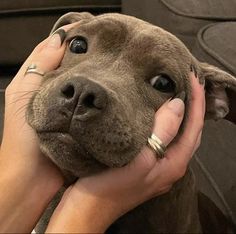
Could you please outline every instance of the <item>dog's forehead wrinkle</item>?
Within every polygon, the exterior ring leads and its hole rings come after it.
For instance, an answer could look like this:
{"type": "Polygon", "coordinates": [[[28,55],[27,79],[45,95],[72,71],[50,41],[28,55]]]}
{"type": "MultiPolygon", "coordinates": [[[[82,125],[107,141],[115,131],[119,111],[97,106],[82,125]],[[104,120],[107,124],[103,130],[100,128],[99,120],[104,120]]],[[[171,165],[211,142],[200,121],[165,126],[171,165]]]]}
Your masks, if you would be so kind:
{"type": "Polygon", "coordinates": [[[86,21],[84,24],[83,20],[79,25],[74,28],[70,29],[67,34],[70,36],[76,33],[85,32],[90,33],[96,35],[96,34],[100,34],[104,32],[108,32],[113,33],[117,32],[121,33],[125,35],[128,34],[127,27],[127,25],[123,23],[118,20],[112,19],[105,17],[101,17],[97,16],[88,22],[86,21]],[[99,30],[96,29],[100,28],[99,29],[99,30]]]}

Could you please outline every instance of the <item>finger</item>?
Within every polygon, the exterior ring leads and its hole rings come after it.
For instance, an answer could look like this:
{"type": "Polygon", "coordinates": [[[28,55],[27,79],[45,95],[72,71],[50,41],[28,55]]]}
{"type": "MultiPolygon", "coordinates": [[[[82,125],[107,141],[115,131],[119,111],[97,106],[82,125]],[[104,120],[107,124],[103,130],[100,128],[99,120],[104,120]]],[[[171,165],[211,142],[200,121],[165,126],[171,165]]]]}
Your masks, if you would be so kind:
{"type": "MultiPolygon", "coordinates": [[[[175,98],[174,100],[168,101],[157,111],[155,115],[155,119],[153,129],[153,133],[167,146],[173,139],[176,135],[183,119],[185,106],[184,108],[184,102],[179,98],[175,98]]],[[[144,170],[146,169],[148,171],[156,164],[157,160],[157,156],[155,152],[148,146],[145,146],[137,157],[136,156],[135,162],[138,165],[144,170]]]]}
{"type": "Polygon", "coordinates": [[[200,132],[195,145],[194,148],[193,153],[196,152],[196,151],[199,147],[201,143],[202,131],[200,132]]]}
{"type": "MultiPolygon", "coordinates": [[[[38,90],[42,82],[43,76],[33,73],[25,74],[28,66],[32,64],[36,65],[38,70],[44,73],[54,70],[58,67],[64,55],[65,49],[65,43],[63,43],[66,34],[65,30],[68,30],[76,24],[74,22],[73,24],[67,25],[62,28],[52,35],[43,41],[36,47],[28,58],[22,66],[17,74],[9,85],[6,89],[5,95],[6,99],[6,103],[17,103],[19,109],[22,106],[26,106],[26,102],[29,101],[34,92],[38,90]]],[[[10,106],[13,107],[13,105],[10,106]]]]}
{"type": "Polygon", "coordinates": [[[189,113],[185,127],[185,129],[182,135],[172,146],[172,147],[167,150],[167,156],[169,160],[168,164],[169,162],[175,169],[181,173],[187,166],[194,152],[198,146],[200,142],[201,137],[200,137],[203,126],[204,121],[205,107],[205,97],[204,86],[200,84],[197,78],[191,73],[190,77],[192,89],[191,100],[190,106],[189,113]]]}
{"type": "Polygon", "coordinates": [[[64,55],[65,47],[65,42],[63,45],[63,40],[65,37],[65,33],[77,23],[73,23],[62,27],[55,33],[40,43],[33,51],[22,66],[15,77],[12,81],[8,86],[5,94],[11,102],[12,99],[19,97],[15,97],[16,90],[20,90],[25,93],[23,94],[25,99],[26,98],[32,95],[32,92],[25,96],[25,94],[29,91],[37,90],[39,87],[43,78],[43,76],[32,73],[25,75],[26,70],[29,65],[34,64],[37,66],[37,69],[45,73],[55,69],[58,67],[64,55]]]}
{"type": "Polygon", "coordinates": [[[75,23],[69,24],[61,27],[56,30],[48,39],[47,44],[46,42],[40,52],[37,56],[32,56],[32,57],[29,61],[32,63],[35,59],[36,63],[38,63],[40,68],[44,70],[44,72],[47,72],[56,69],[60,63],[64,54],[65,48],[65,44],[63,44],[67,34],[68,30],[72,28],[79,23],[77,22],[75,23]]]}
{"type": "Polygon", "coordinates": [[[45,72],[50,71],[56,68],[59,64],[64,54],[65,45],[63,43],[63,38],[64,40],[67,32],[67,31],[74,27],[79,22],[75,22],[77,23],[74,23],[63,26],[55,31],[54,33],[39,44],[37,45],[31,54],[24,63],[20,69],[17,75],[19,77],[23,76],[28,66],[32,63],[39,63],[39,65],[43,68],[39,67],[45,70],[45,72]],[[57,40],[58,36],[58,34],[61,40],[61,48],[58,49],[57,46],[59,45],[57,40]],[[49,46],[48,44],[51,39],[51,43],[49,46]],[[65,34],[63,36],[63,32],[64,30],[65,34]],[[47,58],[43,59],[45,55],[46,57],[47,58]]]}
{"type": "MultiPolygon", "coordinates": [[[[61,45],[61,40],[59,35],[57,34],[43,42],[44,46],[38,53],[34,54],[31,58],[33,62],[36,66],[38,71],[43,72],[47,72],[56,68],[60,62],[63,56],[65,47],[61,45]]],[[[14,79],[7,88],[6,93],[6,97],[10,102],[14,102],[14,99],[18,99],[20,94],[17,90],[21,90],[22,94],[24,98],[20,100],[22,100],[22,104],[24,104],[25,100],[30,98],[32,94],[31,90],[32,91],[37,90],[40,86],[43,76],[38,74],[32,73],[25,74],[24,67],[29,65],[25,64],[14,79]]],[[[29,63],[29,59],[27,62],[29,63]]]]}
{"type": "Polygon", "coordinates": [[[153,129],[153,133],[167,146],[173,139],[176,135],[178,131],[184,115],[184,109],[185,109],[183,100],[181,100],[185,98],[185,94],[186,93],[182,92],[181,98],[176,98],[167,102],[156,112],[155,116],[155,120],[153,129]]]}
{"type": "Polygon", "coordinates": [[[34,64],[38,67],[37,68],[46,73],[57,68],[64,54],[65,46],[63,43],[62,39],[65,40],[57,33],[56,33],[43,41],[42,44],[39,44],[39,49],[37,46],[35,49],[26,61],[22,67],[17,75],[18,79],[26,78],[26,76],[28,80],[32,78],[38,77],[39,79],[42,78],[39,75],[31,73],[29,74],[25,74],[26,70],[29,65],[34,64]]]}

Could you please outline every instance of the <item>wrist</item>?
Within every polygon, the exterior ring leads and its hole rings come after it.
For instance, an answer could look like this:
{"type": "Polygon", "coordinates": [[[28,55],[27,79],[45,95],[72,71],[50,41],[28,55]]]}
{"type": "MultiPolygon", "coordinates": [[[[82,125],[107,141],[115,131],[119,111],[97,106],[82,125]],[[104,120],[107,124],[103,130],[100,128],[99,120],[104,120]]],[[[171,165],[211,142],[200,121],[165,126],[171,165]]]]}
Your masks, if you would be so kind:
{"type": "Polygon", "coordinates": [[[11,160],[7,160],[6,155],[0,154],[0,169],[1,173],[0,180],[0,185],[1,189],[0,196],[0,205],[1,209],[0,216],[0,230],[3,232],[31,232],[46,207],[55,194],[63,184],[63,179],[59,176],[53,179],[46,177],[43,173],[39,173],[38,169],[32,165],[33,168],[27,167],[23,165],[25,163],[19,163],[16,161],[11,160]],[[33,172],[34,169],[37,172],[33,172]]]}
{"type": "Polygon", "coordinates": [[[86,192],[83,188],[79,186],[77,181],[75,186],[68,188],[61,201],[55,211],[51,219],[46,232],[59,232],[96,233],[104,233],[109,226],[118,218],[116,211],[112,202],[108,201],[96,196],[94,196],[86,192]]]}
{"type": "Polygon", "coordinates": [[[49,192],[56,193],[53,191],[58,191],[63,184],[64,181],[63,176],[59,169],[51,162],[51,160],[46,157],[42,154],[38,155],[31,155],[27,158],[26,156],[13,154],[11,151],[3,152],[1,149],[0,154],[0,167],[1,175],[4,176],[5,180],[10,181],[10,184],[18,185],[20,187],[24,190],[26,194],[30,194],[32,188],[37,187],[38,190],[42,190],[45,193],[49,192]],[[44,189],[47,188],[47,190],[44,189]]]}

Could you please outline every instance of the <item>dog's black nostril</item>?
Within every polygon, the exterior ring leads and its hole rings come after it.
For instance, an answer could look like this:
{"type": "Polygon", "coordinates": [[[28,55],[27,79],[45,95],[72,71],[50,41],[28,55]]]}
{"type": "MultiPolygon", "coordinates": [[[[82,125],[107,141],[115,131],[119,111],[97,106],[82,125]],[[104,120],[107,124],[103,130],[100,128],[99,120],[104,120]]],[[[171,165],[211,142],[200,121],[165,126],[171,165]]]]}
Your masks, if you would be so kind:
{"type": "Polygon", "coordinates": [[[61,89],[61,92],[64,96],[65,97],[68,99],[74,98],[73,97],[75,93],[75,89],[73,85],[69,84],[67,85],[61,89]]]}
{"type": "Polygon", "coordinates": [[[83,100],[83,105],[89,108],[92,108],[96,107],[94,101],[95,103],[95,98],[94,94],[88,94],[83,100]]]}

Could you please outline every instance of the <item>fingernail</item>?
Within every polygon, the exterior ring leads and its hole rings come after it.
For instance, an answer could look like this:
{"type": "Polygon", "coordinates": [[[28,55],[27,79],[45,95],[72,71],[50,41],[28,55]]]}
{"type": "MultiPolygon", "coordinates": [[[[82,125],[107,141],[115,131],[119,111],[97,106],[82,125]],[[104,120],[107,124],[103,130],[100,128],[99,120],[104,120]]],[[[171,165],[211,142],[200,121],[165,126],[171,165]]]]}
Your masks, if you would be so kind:
{"type": "Polygon", "coordinates": [[[179,117],[183,116],[184,112],[184,103],[182,99],[180,98],[175,98],[168,103],[168,107],[179,117]]]}
{"type": "Polygon", "coordinates": [[[60,30],[55,31],[51,36],[50,38],[47,46],[51,48],[58,49],[60,48],[63,43],[65,39],[66,35],[65,31],[62,29],[58,29],[60,30]]]}
{"type": "Polygon", "coordinates": [[[190,71],[194,73],[195,77],[198,78],[198,75],[195,67],[193,67],[195,66],[191,64],[190,67],[190,71]]]}
{"type": "Polygon", "coordinates": [[[61,43],[62,45],[64,41],[66,36],[66,33],[64,29],[60,29],[56,30],[53,34],[53,35],[58,34],[59,34],[59,35],[61,39],[61,43]]]}
{"type": "Polygon", "coordinates": [[[199,79],[199,83],[203,86],[205,87],[205,79],[203,78],[204,79],[199,79]]]}
{"type": "Polygon", "coordinates": [[[183,91],[177,94],[177,95],[172,98],[172,99],[177,98],[181,99],[184,103],[185,101],[186,95],[185,91],[183,91]]]}

